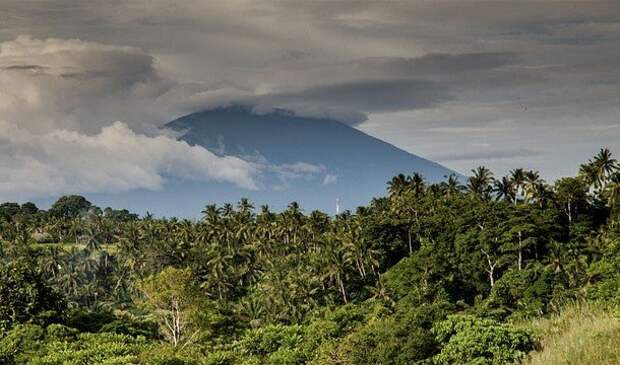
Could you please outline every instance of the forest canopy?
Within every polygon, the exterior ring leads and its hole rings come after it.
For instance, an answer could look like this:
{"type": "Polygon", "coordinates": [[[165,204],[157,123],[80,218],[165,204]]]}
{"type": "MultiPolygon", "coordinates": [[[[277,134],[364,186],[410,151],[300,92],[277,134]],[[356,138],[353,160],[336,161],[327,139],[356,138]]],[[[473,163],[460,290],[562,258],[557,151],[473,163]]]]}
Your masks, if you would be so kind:
{"type": "Polygon", "coordinates": [[[306,212],[295,202],[279,213],[242,199],[235,205],[206,205],[199,220],[139,216],[126,210],[101,209],[80,195],[60,197],[46,212],[32,204],[2,203],[0,212],[0,364],[385,364],[510,364],[551,359],[549,340],[560,349],[573,337],[556,338],[559,330],[587,340],[591,334],[574,334],[565,316],[590,315],[596,325],[581,326],[597,336],[602,345],[597,354],[568,351],[562,361],[573,355],[578,363],[616,363],[620,329],[615,311],[620,302],[620,166],[607,148],[580,166],[578,176],[561,178],[549,185],[538,172],[519,168],[500,178],[484,167],[475,168],[466,182],[450,175],[441,183],[428,183],[420,173],[394,175],[387,183],[387,195],[373,199],[368,205],[333,216],[318,211],[306,212]]]}

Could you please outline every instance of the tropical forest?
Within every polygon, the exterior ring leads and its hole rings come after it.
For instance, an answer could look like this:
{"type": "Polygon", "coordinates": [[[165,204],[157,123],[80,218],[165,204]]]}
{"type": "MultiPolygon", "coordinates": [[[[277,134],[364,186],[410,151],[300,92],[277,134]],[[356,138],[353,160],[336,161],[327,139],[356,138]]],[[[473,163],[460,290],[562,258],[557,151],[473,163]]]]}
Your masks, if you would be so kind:
{"type": "Polygon", "coordinates": [[[161,218],[148,214],[142,216],[123,209],[99,208],[80,195],[62,196],[45,211],[32,203],[3,203],[0,207],[0,364],[72,365],[93,364],[212,365],[461,364],[620,364],[620,165],[608,148],[575,164],[576,175],[546,183],[539,172],[517,167],[502,177],[481,166],[465,176],[449,175],[441,182],[432,182],[414,171],[386,178],[386,193],[363,206],[334,215],[319,211],[306,211],[296,202],[277,212],[243,198],[234,204],[208,204],[196,219],[161,218]]]}

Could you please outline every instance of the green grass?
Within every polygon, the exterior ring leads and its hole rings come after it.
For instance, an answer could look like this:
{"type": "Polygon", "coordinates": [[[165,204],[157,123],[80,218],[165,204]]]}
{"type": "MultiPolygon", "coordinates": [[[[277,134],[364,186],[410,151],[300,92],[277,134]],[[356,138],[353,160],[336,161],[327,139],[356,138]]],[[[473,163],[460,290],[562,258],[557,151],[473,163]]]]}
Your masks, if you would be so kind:
{"type": "Polygon", "coordinates": [[[559,314],[546,318],[536,319],[526,325],[534,331],[539,337],[542,348],[538,351],[531,353],[524,365],[616,365],[620,364],[620,320],[614,310],[592,304],[582,304],[567,307],[559,314]]]}

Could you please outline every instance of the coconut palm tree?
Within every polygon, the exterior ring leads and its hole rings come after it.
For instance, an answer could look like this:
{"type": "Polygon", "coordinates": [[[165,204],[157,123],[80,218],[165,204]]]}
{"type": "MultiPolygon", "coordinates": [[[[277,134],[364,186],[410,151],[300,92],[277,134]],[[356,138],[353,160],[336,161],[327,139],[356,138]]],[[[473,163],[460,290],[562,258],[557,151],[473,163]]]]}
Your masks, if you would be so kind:
{"type": "Polygon", "coordinates": [[[482,199],[488,199],[492,190],[492,185],[494,181],[493,175],[491,171],[484,166],[480,166],[472,170],[472,175],[473,176],[469,177],[467,187],[470,192],[475,196],[482,199]]]}
{"type": "Polygon", "coordinates": [[[617,160],[612,157],[611,151],[607,148],[602,148],[599,152],[594,158],[593,163],[594,164],[598,179],[603,187],[606,184],[610,176],[618,169],[617,164],[617,160]]]}
{"type": "Polygon", "coordinates": [[[395,176],[387,183],[388,185],[388,191],[390,196],[395,196],[400,195],[406,190],[408,185],[408,181],[407,177],[403,174],[398,174],[400,175],[395,176]]]}
{"type": "Polygon", "coordinates": [[[532,186],[529,191],[529,195],[532,201],[537,202],[541,208],[545,207],[545,206],[553,196],[553,192],[549,186],[543,182],[539,182],[532,186]]]}
{"type": "Polygon", "coordinates": [[[411,176],[407,178],[407,183],[409,187],[413,193],[415,197],[417,197],[421,196],[424,192],[425,188],[425,184],[423,176],[420,173],[416,172],[411,176]]]}
{"type": "Polygon", "coordinates": [[[526,172],[525,173],[525,177],[523,187],[523,191],[524,197],[526,202],[532,199],[534,192],[536,188],[539,184],[544,184],[544,180],[540,179],[540,172],[531,170],[526,172]]]}
{"type": "Polygon", "coordinates": [[[495,192],[497,200],[502,200],[506,202],[510,202],[510,203],[514,201],[515,191],[513,181],[509,176],[505,176],[500,180],[495,180],[494,185],[493,191],[495,192]]]}
{"type": "Polygon", "coordinates": [[[465,188],[459,181],[455,174],[450,174],[445,182],[441,182],[444,187],[445,194],[448,198],[449,197],[456,195],[462,192],[465,188]]]}
{"type": "Polygon", "coordinates": [[[515,190],[514,195],[514,204],[517,204],[519,197],[523,195],[523,188],[526,177],[525,172],[523,168],[518,168],[510,171],[510,177],[515,190]]]}
{"type": "Polygon", "coordinates": [[[601,182],[596,166],[590,161],[589,163],[583,164],[580,167],[579,172],[579,176],[589,187],[591,191],[600,188],[601,182]]]}
{"type": "Polygon", "coordinates": [[[221,214],[221,209],[218,208],[216,204],[208,204],[201,212],[203,215],[203,221],[207,222],[208,223],[215,224],[218,222],[220,214],[221,214]]]}

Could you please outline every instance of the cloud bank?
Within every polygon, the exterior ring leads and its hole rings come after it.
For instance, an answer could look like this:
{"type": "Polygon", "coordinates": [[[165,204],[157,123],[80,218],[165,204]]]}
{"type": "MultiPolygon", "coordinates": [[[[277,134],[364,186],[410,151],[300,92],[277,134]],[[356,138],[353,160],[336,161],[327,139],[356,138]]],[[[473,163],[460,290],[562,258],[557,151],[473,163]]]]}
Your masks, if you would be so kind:
{"type": "Polygon", "coordinates": [[[259,171],[256,165],[235,157],[220,157],[199,146],[191,146],[186,143],[167,136],[150,137],[131,131],[125,123],[117,122],[103,129],[96,135],[87,135],[74,131],[58,130],[47,133],[34,134],[26,129],[6,122],[0,122],[0,200],[7,197],[17,197],[21,199],[69,193],[121,192],[139,188],[154,190],[161,189],[168,178],[198,181],[215,181],[233,184],[239,187],[252,190],[257,188],[256,177],[259,171]]]}
{"type": "Polygon", "coordinates": [[[258,114],[285,107],[303,116],[332,117],[417,154],[446,161],[448,166],[464,172],[481,163],[480,157],[489,151],[504,156],[487,162],[493,170],[504,171],[522,164],[551,172],[547,179],[574,172],[575,161],[605,145],[619,150],[620,130],[606,127],[617,123],[620,76],[620,8],[615,1],[590,1],[563,6],[552,0],[536,1],[535,6],[518,2],[440,2],[416,1],[382,3],[359,1],[317,2],[226,1],[116,0],[103,2],[62,0],[44,3],[34,0],[4,0],[0,12],[0,116],[7,122],[36,134],[64,129],[91,136],[120,119],[133,131],[153,137],[164,122],[194,111],[235,103],[252,104],[258,114]],[[522,151],[538,151],[545,157],[523,156],[522,151]]]}

